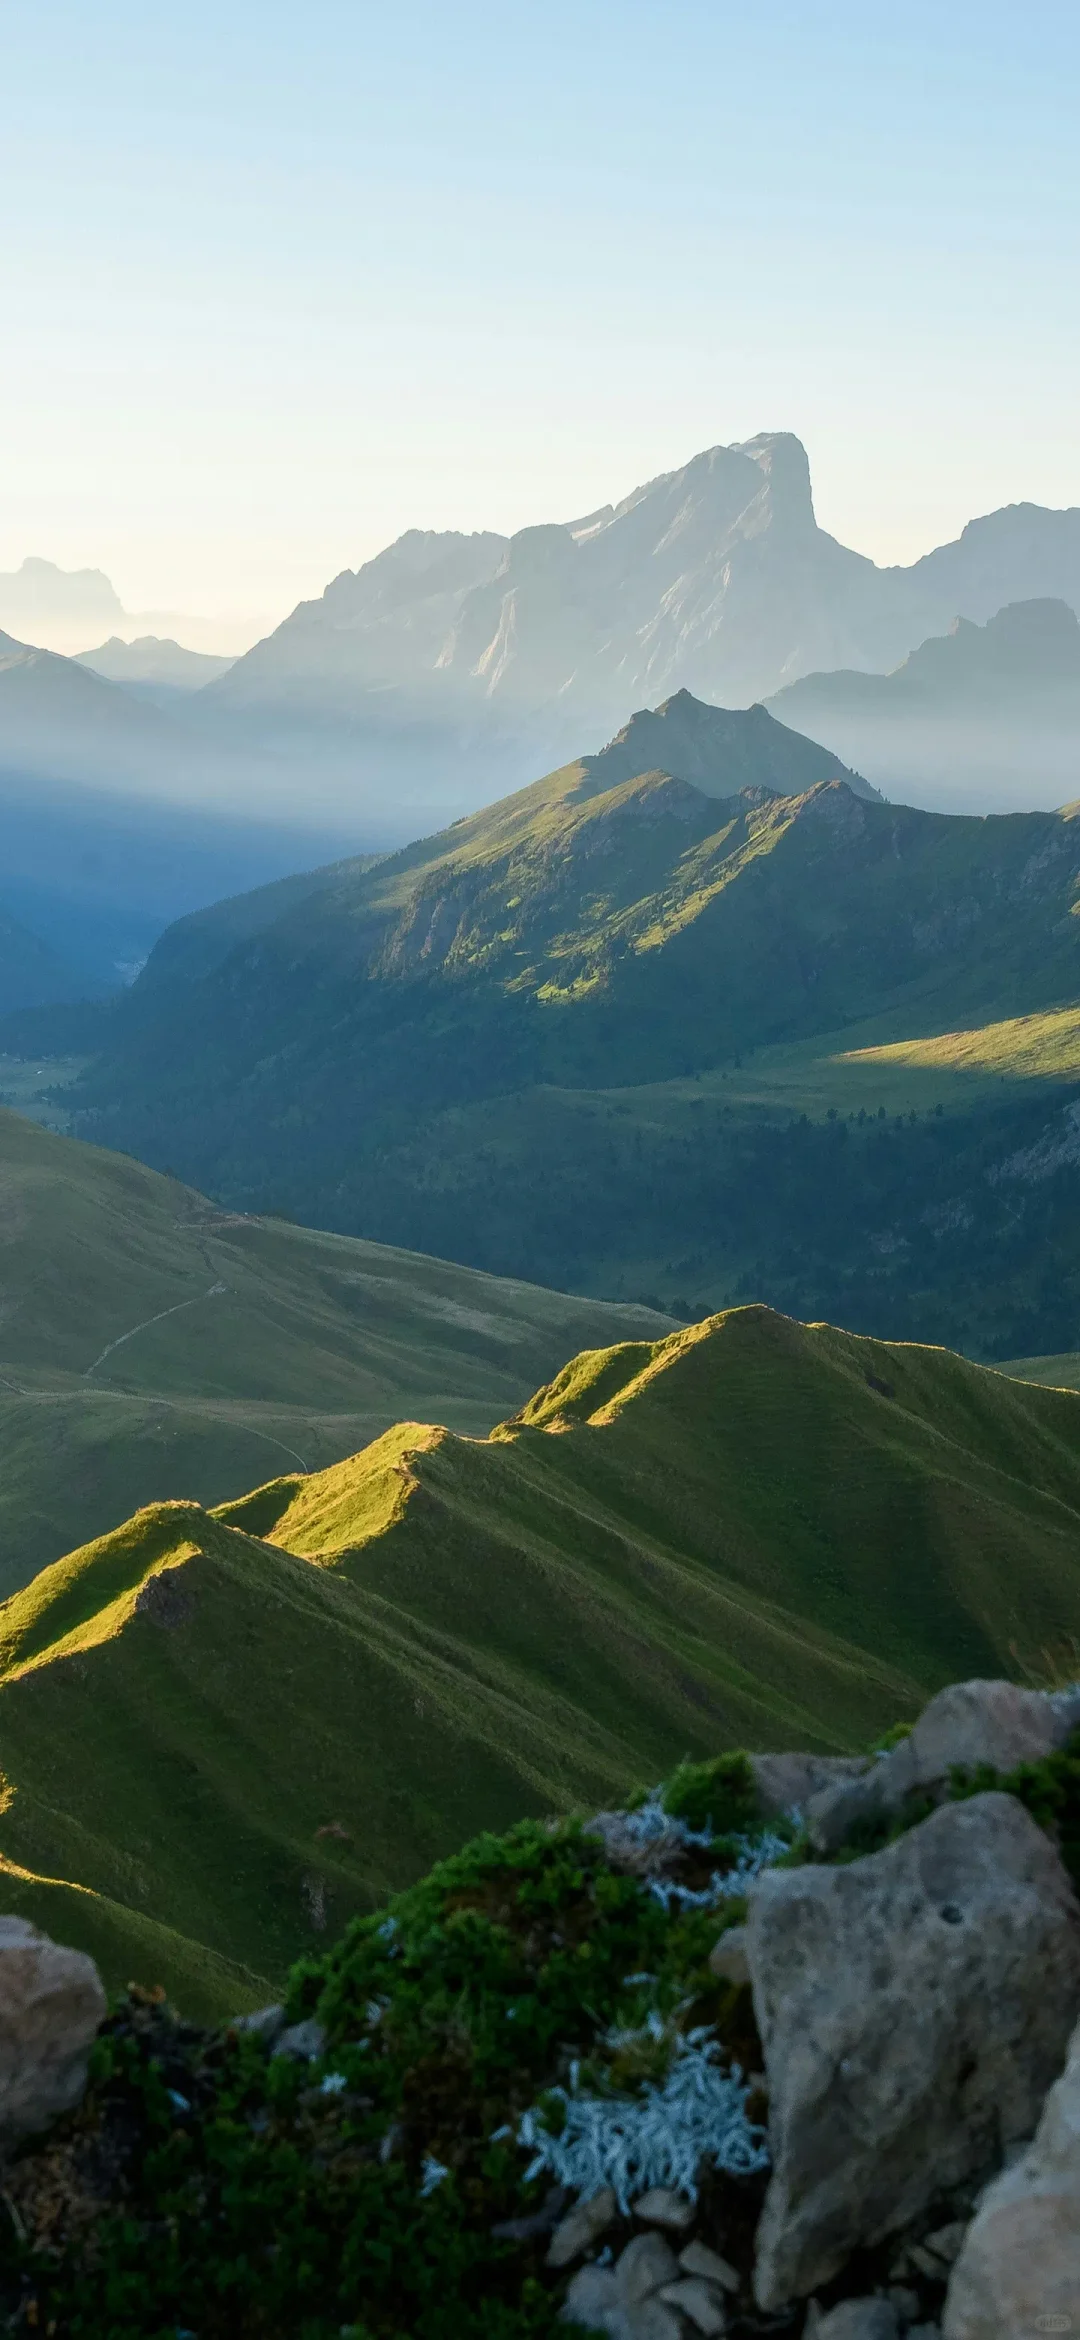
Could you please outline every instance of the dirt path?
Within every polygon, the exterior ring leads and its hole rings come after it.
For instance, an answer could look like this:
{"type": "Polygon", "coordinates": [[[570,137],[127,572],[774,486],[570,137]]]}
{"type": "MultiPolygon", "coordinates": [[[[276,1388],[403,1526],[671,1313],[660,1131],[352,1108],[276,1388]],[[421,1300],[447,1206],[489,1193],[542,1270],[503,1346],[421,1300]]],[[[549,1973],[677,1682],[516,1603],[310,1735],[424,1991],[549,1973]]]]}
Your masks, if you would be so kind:
{"type": "Polygon", "coordinates": [[[154,1324],[212,1297],[225,1293],[228,1289],[227,1284],[219,1281],[210,1286],[206,1292],[159,1312],[150,1318],[141,1322],[109,1343],[100,1354],[85,1370],[83,1378],[89,1378],[114,1351],[154,1324]]]}

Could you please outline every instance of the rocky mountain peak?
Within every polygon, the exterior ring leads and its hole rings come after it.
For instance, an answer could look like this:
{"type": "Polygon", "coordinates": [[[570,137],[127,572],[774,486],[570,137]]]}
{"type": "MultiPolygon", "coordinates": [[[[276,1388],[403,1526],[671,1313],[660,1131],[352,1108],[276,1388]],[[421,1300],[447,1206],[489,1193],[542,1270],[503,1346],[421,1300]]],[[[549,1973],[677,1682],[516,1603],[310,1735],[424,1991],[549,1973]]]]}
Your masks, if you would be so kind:
{"type": "Polygon", "coordinates": [[[639,709],[599,754],[583,759],[592,780],[608,788],[646,770],[664,770],[716,798],[727,799],[757,786],[779,795],[800,795],[824,780],[844,779],[857,795],[876,794],[829,751],[778,723],[759,703],[745,710],[717,707],[699,699],[684,687],[653,709],[639,709]]]}
{"type": "Polygon", "coordinates": [[[742,445],[739,452],[750,457],[759,467],[764,476],[774,521],[816,530],[808,453],[798,437],[788,432],[759,434],[742,445]]]}

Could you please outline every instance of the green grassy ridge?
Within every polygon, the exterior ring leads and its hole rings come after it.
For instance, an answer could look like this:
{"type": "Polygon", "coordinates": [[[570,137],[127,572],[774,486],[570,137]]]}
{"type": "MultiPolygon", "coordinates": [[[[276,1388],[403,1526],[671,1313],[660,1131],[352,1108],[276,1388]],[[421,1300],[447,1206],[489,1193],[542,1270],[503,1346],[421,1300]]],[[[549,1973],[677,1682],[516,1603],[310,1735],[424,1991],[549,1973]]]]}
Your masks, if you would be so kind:
{"type": "Polygon", "coordinates": [[[282,1467],[315,1468],[353,1452],[404,1414],[442,1419],[463,1432],[484,1433],[581,1339],[609,1338],[652,1323],[641,1310],[618,1310],[388,1247],[223,1211],[183,1184],[127,1158],[47,1132],[18,1114],[0,1111],[0,1427],[6,1463],[0,1495],[0,1591],[27,1580],[43,1563],[142,1504],[182,1491],[212,1505],[282,1467]]]}
{"type": "Polygon", "coordinates": [[[408,1882],[478,1828],[620,1798],[632,1784],[728,1746],[856,1749],[950,1678],[1021,1671],[1076,1634],[1080,1602],[1080,1399],[989,1373],[945,1352],[866,1340],[750,1307],[661,1339],[582,1354],[486,1440],[407,1423],[318,1475],[286,1474],[212,1514],[192,1503],[159,1504],[57,1564],[0,1608],[0,1731],[9,1796],[0,1818],[0,1862],[88,1890],[275,1984],[292,1958],[408,1882]]]}

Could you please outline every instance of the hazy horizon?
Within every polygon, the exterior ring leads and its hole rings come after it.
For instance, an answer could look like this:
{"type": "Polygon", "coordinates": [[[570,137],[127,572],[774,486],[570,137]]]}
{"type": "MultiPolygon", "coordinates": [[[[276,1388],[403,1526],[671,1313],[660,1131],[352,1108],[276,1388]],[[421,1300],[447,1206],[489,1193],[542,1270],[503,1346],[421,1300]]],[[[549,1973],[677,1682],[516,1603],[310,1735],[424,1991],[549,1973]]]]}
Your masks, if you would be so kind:
{"type": "Polygon", "coordinates": [[[90,19],[69,0],[47,0],[32,14],[5,7],[5,124],[0,179],[17,230],[0,258],[10,364],[0,390],[4,448],[0,572],[31,556],[106,572],[126,610],[215,620],[236,648],[410,527],[500,530],[592,510],[710,446],[786,427],[809,446],[820,525],[881,563],[909,562],[981,513],[1014,501],[1080,505],[1080,425],[1074,396],[1080,325],[1063,289],[1076,277],[1080,20],[1063,6],[912,8],[894,31],[843,0],[826,10],[769,0],[755,14],[699,0],[601,0],[533,15],[476,1],[452,20],[425,0],[393,12],[320,0],[307,11],[197,0],[181,19],[110,0],[90,19]]]}

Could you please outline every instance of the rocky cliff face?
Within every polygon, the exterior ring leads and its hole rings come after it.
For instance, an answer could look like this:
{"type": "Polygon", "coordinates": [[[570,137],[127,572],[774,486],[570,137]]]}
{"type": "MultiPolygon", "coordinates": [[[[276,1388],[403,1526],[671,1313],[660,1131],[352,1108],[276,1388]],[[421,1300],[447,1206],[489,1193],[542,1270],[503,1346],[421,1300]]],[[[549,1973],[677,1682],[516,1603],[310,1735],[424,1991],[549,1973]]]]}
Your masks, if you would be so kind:
{"type": "Polygon", "coordinates": [[[207,695],[208,712],[320,709],[325,718],[388,722],[398,719],[466,723],[478,734],[528,724],[536,755],[556,753],[591,727],[610,729],[629,705],[684,689],[733,705],[746,705],[815,670],[845,667],[884,671],[959,613],[982,619],[1023,593],[1080,598],[1080,515],[1019,507],[971,524],[957,544],[940,548],[910,569],[884,569],[839,543],[816,523],[806,451],[791,433],[764,433],[740,445],[713,447],[582,521],[529,527],[510,537],[411,532],[355,573],[346,572],[240,661],[207,695]]]}

